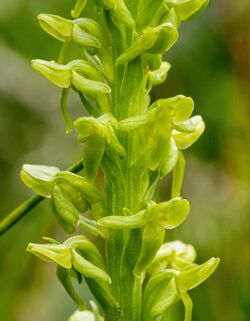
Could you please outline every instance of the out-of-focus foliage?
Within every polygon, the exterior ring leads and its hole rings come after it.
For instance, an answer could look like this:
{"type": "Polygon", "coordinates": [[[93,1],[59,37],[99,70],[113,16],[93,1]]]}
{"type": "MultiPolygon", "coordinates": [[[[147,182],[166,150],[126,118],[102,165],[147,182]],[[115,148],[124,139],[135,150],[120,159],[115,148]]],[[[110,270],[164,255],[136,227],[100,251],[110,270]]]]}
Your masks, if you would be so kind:
{"type": "MultiPolygon", "coordinates": [[[[196,112],[204,117],[207,127],[203,136],[187,155],[187,171],[183,195],[189,199],[191,204],[191,213],[185,224],[174,232],[168,232],[168,240],[179,238],[188,243],[192,243],[196,247],[201,263],[207,257],[214,255],[221,257],[222,261],[217,273],[210,281],[192,293],[196,302],[193,315],[193,321],[247,321],[250,314],[249,270],[250,266],[249,248],[250,176],[249,166],[250,160],[249,100],[250,72],[250,25],[249,21],[250,5],[246,0],[231,1],[225,0],[213,0],[206,13],[184,25],[180,33],[180,40],[176,47],[169,51],[166,58],[172,65],[167,82],[155,89],[153,98],[173,96],[180,93],[193,97],[196,103],[196,112]]],[[[50,1],[0,0],[0,147],[0,219],[29,195],[17,177],[22,163],[37,163],[67,167],[81,155],[78,145],[71,135],[64,137],[64,125],[59,112],[59,91],[30,69],[30,59],[40,57],[50,60],[56,56],[60,46],[40,30],[36,17],[39,12],[48,12],[66,16],[72,6],[73,1],[59,0],[50,1]]],[[[7,234],[0,238],[0,319],[7,321],[28,321],[35,317],[36,321],[51,320],[66,320],[73,307],[54,275],[53,268],[42,264],[26,253],[25,249],[29,241],[35,242],[40,240],[42,235],[54,234],[56,239],[64,239],[56,229],[56,225],[47,202],[32,212],[7,234]]],[[[169,188],[168,181],[163,181],[158,198],[167,199],[169,188]]],[[[177,321],[182,307],[171,313],[172,321],[177,321]]],[[[73,106],[78,104],[77,98],[72,97],[73,106]]]]}

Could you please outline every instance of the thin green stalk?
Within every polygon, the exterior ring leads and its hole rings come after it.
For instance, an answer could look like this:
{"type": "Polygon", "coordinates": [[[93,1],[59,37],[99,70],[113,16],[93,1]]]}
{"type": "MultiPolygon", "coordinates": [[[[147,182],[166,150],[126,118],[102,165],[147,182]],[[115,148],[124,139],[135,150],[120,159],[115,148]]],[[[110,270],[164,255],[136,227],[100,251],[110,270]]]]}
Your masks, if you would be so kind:
{"type": "MultiPolygon", "coordinates": [[[[8,214],[7,215],[0,223],[0,235],[4,234],[12,227],[17,223],[25,216],[34,208],[42,202],[45,198],[43,196],[37,195],[33,195],[35,196],[32,196],[8,214]]],[[[80,161],[75,164],[69,167],[67,170],[73,173],[77,173],[79,172],[83,169],[83,165],[82,161],[80,161]]]]}

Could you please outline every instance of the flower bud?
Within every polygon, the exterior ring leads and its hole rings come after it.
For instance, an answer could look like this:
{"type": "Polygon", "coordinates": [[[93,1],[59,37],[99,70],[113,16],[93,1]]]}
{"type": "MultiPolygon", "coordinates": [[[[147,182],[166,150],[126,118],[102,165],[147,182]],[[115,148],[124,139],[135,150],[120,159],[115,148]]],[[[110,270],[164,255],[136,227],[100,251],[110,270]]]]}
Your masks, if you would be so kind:
{"type": "Polygon", "coordinates": [[[54,181],[56,174],[60,172],[58,168],[50,166],[34,165],[29,165],[25,165],[24,164],[20,173],[20,176],[23,182],[31,189],[40,195],[50,198],[52,192],[54,181]]]}
{"type": "Polygon", "coordinates": [[[27,251],[30,252],[46,262],[54,262],[63,267],[67,269],[70,269],[72,265],[71,262],[71,252],[69,248],[62,244],[38,244],[30,243],[27,248],[27,251]]]}

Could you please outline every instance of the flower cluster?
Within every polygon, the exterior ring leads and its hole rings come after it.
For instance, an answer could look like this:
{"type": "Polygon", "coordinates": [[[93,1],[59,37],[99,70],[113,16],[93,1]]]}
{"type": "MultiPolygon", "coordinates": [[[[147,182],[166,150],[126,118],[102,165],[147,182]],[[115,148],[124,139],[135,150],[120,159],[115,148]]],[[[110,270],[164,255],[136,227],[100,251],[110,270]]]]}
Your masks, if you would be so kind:
{"type": "Polygon", "coordinates": [[[29,244],[28,251],[46,261],[57,263],[57,276],[64,287],[79,309],[68,321],[164,321],[171,306],[182,300],[185,307],[185,321],[191,321],[192,302],[187,292],[204,281],[216,270],[219,259],[212,258],[201,265],[194,263],[196,256],[194,248],[179,241],[164,243],[166,231],[182,224],[190,210],[189,201],[180,197],[185,168],[183,151],[192,145],[203,133],[205,126],[201,116],[192,116],[194,103],[191,98],[180,95],[151,102],[150,93],[153,87],[164,82],[171,65],[163,60],[163,56],[178,40],[178,28],[182,22],[200,13],[207,6],[208,0],[77,0],[71,13],[72,19],[41,13],[38,17],[41,27],[50,35],[63,43],[57,61],[32,60],[32,67],[61,89],[61,107],[68,134],[74,128],[79,142],[83,145],[83,172],[76,174],[50,166],[34,165],[24,165],[21,172],[21,178],[26,185],[40,195],[49,199],[56,217],[66,232],[73,233],[81,231],[85,233],[72,236],[62,243],[46,237],[47,244],[29,244]],[[172,183],[171,200],[156,204],[154,197],[158,182],[172,172],[172,183]],[[72,120],[69,111],[67,98],[71,89],[77,94],[89,115],[72,120]],[[76,292],[72,278],[77,279],[79,283],[85,279],[98,304],[91,302],[91,311],[87,311],[88,306],[76,292]],[[99,249],[95,241],[98,237],[103,246],[99,249]],[[79,50],[70,51],[73,46],[79,50]]]}

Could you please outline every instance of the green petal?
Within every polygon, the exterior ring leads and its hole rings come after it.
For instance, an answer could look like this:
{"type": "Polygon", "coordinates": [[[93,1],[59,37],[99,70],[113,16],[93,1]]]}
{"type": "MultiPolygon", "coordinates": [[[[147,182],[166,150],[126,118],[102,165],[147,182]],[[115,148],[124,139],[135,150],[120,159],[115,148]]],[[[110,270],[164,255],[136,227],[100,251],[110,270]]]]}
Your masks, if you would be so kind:
{"type": "Polygon", "coordinates": [[[99,48],[101,47],[99,40],[95,37],[88,33],[83,29],[82,29],[80,24],[74,24],[72,35],[72,39],[78,44],[82,46],[88,47],[99,48]]]}
{"type": "Polygon", "coordinates": [[[105,83],[93,80],[88,79],[84,77],[77,72],[76,71],[72,71],[72,85],[79,91],[85,94],[95,95],[97,94],[101,94],[110,93],[111,91],[110,87],[105,83]]]}
{"type": "Polygon", "coordinates": [[[152,86],[154,86],[158,85],[162,83],[166,80],[169,69],[170,71],[171,65],[167,62],[162,62],[160,68],[154,71],[149,72],[149,81],[152,86]]]}
{"type": "Polygon", "coordinates": [[[190,133],[177,131],[178,130],[173,130],[173,132],[172,134],[179,149],[184,150],[182,149],[186,149],[196,142],[205,130],[205,124],[200,116],[195,116],[190,119],[195,129],[194,131],[190,133]]]}
{"type": "Polygon", "coordinates": [[[193,267],[187,269],[183,271],[176,277],[177,285],[181,292],[185,292],[191,289],[192,289],[205,281],[216,269],[221,259],[217,258],[211,258],[206,262],[201,265],[197,265],[193,267]]]}
{"type": "Polygon", "coordinates": [[[108,274],[102,269],[93,264],[84,258],[80,255],[74,250],[72,250],[72,263],[75,269],[80,272],[83,276],[93,279],[100,282],[104,282],[111,283],[111,280],[108,274]]]}
{"type": "Polygon", "coordinates": [[[142,227],[145,223],[145,211],[140,211],[142,212],[128,216],[107,216],[101,219],[97,222],[98,225],[102,227],[114,229],[133,229],[142,227]]]}

